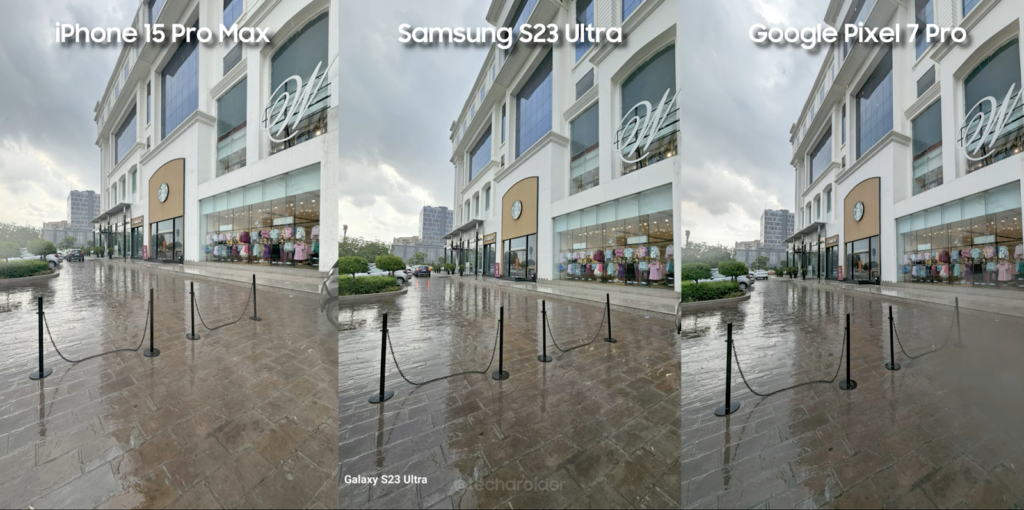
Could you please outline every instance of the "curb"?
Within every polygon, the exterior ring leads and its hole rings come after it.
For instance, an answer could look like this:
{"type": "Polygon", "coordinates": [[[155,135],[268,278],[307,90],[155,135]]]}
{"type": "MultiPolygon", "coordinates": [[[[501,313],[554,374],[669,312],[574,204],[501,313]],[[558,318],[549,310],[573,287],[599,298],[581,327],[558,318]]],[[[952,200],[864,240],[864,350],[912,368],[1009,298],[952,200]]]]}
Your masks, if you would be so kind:
{"type": "Polygon", "coordinates": [[[8,279],[0,279],[0,287],[14,287],[29,284],[37,283],[49,280],[60,276],[60,272],[58,268],[52,274],[46,275],[8,279]]]}
{"type": "Polygon", "coordinates": [[[362,295],[344,296],[338,296],[338,306],[341,307],[347,304],[351,304],[371,302],[386,300],[398,297],[407,293],[408,291],[408,285],[401,290],[383,293],[362,295]]]}

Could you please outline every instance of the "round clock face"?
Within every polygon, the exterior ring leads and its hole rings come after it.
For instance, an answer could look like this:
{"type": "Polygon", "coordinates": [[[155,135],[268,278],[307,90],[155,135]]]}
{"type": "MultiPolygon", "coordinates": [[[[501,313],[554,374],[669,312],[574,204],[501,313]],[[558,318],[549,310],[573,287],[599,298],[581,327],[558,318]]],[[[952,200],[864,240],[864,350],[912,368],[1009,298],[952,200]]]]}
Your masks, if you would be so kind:
{"type": "Polygon", "coordinates": [[[167,183],[162,183],[158,189],[158,200],[161,202],[165,202],[168,197],[169,192],[169,188],[167,183]]]}
{"type": "Polygon", "coordinates": [[[522,205],[521,201],[517,200],[513,204],[511,208],[511,213],[512,219],[517,220],[521,216],[522,210],[522,205]]]}
{"type": "Polygon", "coordinates": [[[857,202],[854,207],[853,212],[853,217],[855,221],[859,221],[862,219],[864,212],[864,206],[862,202],[857,202]]]}

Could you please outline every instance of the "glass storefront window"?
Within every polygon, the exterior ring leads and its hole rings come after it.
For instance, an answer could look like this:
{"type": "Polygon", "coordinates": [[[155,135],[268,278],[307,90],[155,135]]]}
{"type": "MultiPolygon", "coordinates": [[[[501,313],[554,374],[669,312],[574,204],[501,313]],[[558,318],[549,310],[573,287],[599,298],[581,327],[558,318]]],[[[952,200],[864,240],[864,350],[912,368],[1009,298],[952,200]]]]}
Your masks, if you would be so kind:
{"type": "Polygon", "coordinates": [[[517,116],[516,143],[515,156],[519,157],[552,129],[552,56],[550,52],[541,62],[516,97],[517,116]]]}
{"type": "Polygon", "coordinates": [[[302,117],[297,123],[295,117],[290,115],[279,115],[282,108],[293,108],[293,116],[299,114],[292,100],[274,103],[271,111],[265,113],[265,118],[277,120],[268,130],[279,139],[288,139],[278,142],[272,142],[270,153],[274,154],[321,135],[327,131],[327,115],[329,106],[330,84],[324,77],[328,70],[328,14],[324,13],[310,22],[281,46],[271,58],[271,80],[270,89],[277,98],[286,93],[292,98],[301,93],[295,80],[291,80],[291,76],[299,76],[304,88],[312,80],[319,84],[302,117]],[[319,64],[316,77],[311,76],[319,64]],[[287,122],[286,127],[280,124],[287,122]]]}
{"type": "Polygon", "coordinates": [[[599,167],[598,104],[594,104],[570,123],[570,177],[569,196],[597,186],[599,182],[599,167]]]}
{"type": "Polygon", "coordinates": [[[862,156],[887,134],[893,127],[893,105],[892,54],[890,49],[883,57],[860,90],[856,93],[857,121],[857,144],[856,151],[858,159],[862,156]]]}
{"type": "Polygon", "coordinates": [[[967,156],[967,173],[972,172],[1021,152],[1024,148],[1024,106],[1019,102],[1013,103],[1019,96],[1021,88],[1021,71],[1018,39],[1014,40],[997,50],[973,70],[964,81],[964,106],[967,128],[961,131],[961,137],[968,136],[967,140],[960,140],[967,156]],[[1002,130],[989,136],[988,130],[981,127],[988,125],[993,115],[999,114],[1006,100],[1012,101],[1013,109],[1006,114],[1005,125],[1002,130]],[[989,97],[994,98],[996,104],[985,99],[989,97]],[[1013,94],[1007,99],[1007,94],[1013,89],[1013,94]],[[978,130],[980,134],[972,136],[978,130]]]}
{"type": "Polygon", "coordinates": [[[162,72],[162,93],[161,110],[162,126],[161,137],[166,138],[169,134],[198,108],[198,70],[199,66],[198,49],[198,42],[194,37],[190,42],[182,41],[162,72]]]}
{"type": "Polygon", "coordinates": [[[939,186],[943,184],[942,164],[941,99],[933,104],[912,122],[913,177],[912,182],[912,194],[915,195],[939,186]]]}
{"type": "MultiPolygon", "coordinates": [[[[637,115],[638,125],[643,125],[646,115],[652,115],[664,97],[672,98],[676,92],[675,52],[673,46],[669,46],[656,54],[642,64],[624,80],[621,89],[621,116],[637,115]],[[634,107],[646,100],[651,104],[652,111],[634,107]]],[[[678,104],[674,104],[658,132],[652,132],[647,136],[652,138],[648,147],[646,156],[632,163],[624,163],[622,174],[627,174],[673,156],[677,153],[678,112],[678,104]]],[[[635,152],[644,150],[648,142],[646,138],[638,142],[634,153],[625,156],[632,161],[642,155],[635,152]]],[[[626,125],[623,130],[615,135],[620,142],[633,128],[626,125]]]]}
{"type": "Polygon", "coordinates": [[[116,159],[115,164],[121,161],[127,154],[132,147],[136,144],[137,138],[136,113],[136,109],[134,106],[128,114],[116,134],[115,141],[115,153],[116,159]]]}
{"type": "Polygon", "coordinates": [[[280,265],[297,267],[318,268],[320,217],[320,170],[318,164],[200,201],[200,243],[204,245],[203,256],[206,261],[248,264],[280,265]]]}
{"type": "Polygon", "coordinates": [[[896,281],[911,283],[951,284],[998,287],[1024,288],[1024,248],[1022,244],[1020,181],[898,219],[897,224],[897,249],[900,265],[896,281]]]}
{"type": "Polygon", "coordinates": [[[554,219],[554,279],[655,287],[674,285],[674,257],[671,186],[664,186],[645,192],[558,217],[554,219]]]}
{"type": "Polygon", "coordinates": [[[165,220],[150,224],[151,228],[151,239],[149,251],[150,259],[165,262],[178,262],[182,260],[183,256],[183,240],[181,236],[183,222],[181,217],[165,220]]]}
{"type": "Polygon", "coordinates": [[[246,165],[246,90],[247,80],[243,79],[218,100],[217,121],[217,161],[216,176],[219,177],[246,165]]]}

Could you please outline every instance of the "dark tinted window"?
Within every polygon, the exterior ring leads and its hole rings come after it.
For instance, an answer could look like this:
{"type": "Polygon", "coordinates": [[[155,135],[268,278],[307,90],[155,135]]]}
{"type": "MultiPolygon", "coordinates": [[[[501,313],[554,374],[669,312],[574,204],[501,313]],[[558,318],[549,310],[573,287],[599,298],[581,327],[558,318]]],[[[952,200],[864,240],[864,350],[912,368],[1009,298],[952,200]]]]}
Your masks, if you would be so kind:
{"type": "Polygon", "coordinates": [[[933,65],[927,72],[922,75],[917,82],[917,96],[919,97],[931,87],[935,82],[935,69],[933,65]]]}
{"type": "Polygon", "coordinates": [[[892,97],[892,57],[890,49],[878,64],[865,83],[857,94],[857,156],[860,157],[892,130],[893,122],[892,97]]]}
{"type": "Polygon", "coordinates": [[[517,129],[516,152],[517,157],[527,150],[551,129],[552,123],[552,57],[549,53],[540,64],[517,95],[517,129]]]}
{"type": "Polygon", "coordinates": [[[590,69],[576,84],[575,89],[575,98],[578,99],[590,89],[594,84],[594,70],[590,69]]]}

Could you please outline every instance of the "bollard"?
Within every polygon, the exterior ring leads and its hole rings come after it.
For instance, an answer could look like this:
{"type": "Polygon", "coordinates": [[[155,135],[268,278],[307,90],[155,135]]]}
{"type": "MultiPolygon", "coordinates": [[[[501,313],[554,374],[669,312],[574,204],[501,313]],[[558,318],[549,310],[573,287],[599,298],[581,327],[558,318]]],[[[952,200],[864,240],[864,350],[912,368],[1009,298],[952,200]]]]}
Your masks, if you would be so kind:
{"type": "Polygon", "coordinates": [[[149,327],[150,344],[149,348],[143,351],[143,355],[146,357],[155,357],[160,355],[160,351],[154,347],[154,290],[152,287],[150,290],[149,315],[150,322],[149,327]]]}
{"type": "Polygon", "coordinates": [[[894,355],[894,323],[892,313],[892,307],[890,304],[889,309],[890,340],[890,352],[891,362],[885,364],[885,368],[892,370],[898,370],[901,368],[900,364],[895,362],[894,355]]]}
{"type": "Polygon", "coordinates": [[[953,345],[958,348],[963,348],[965,347],[962,343],[960,320],[958,297],[955,297],[955,316],[957,327],[957,332],[958,338],[957,343],[953,345]]]}
{"type": "Polygon", "coordinates": [[[610,298],[610,294],[606,293],[606,310],[608,329],[608,337],[604,340],[610,343],[614,343],[617,341],[612,337],[611,321],[610,298]]]}
{"type": "Polygon", "coordinates": [[[385,389],[385,374],[387,350],[388,333],[387,318],[387,313],[384,312],[382,326],[382,343],[381,366],[379,385],[379,393],[369,396],[369,402],[374,404],[383,402],[393,397],[394,393],[393,391],[385,389]]]}
{"type": "Polygon", "coordinates": [[[249,320],[256,321],[261,321],[262,319],[258,316],[257,309],[257,303],[256,280],[256,276],[257,275],[253,274],[252,281],[252,286],[253,308],[253,315],[249,320]]]}
{"type": "Polygon", "coordinates": [[[38,317],[38,344],[39,348],[38,367],[38,371],[33,372],[29,375],[31,380],[40,380],[52,374],[52,367],[45,367],[44,364],[43,354],[44,344],[43,332],[44,326],[43,297],[39,296],[38,299],[38,309],[37,313],[38,317]]]}
{"type": "Polygon", "coordinates": [[[846,319],[846,379],[840,382],[839,389],[850,390],[857,388],[857,382],[851,379],[850,370],[850,339],[851,335],[850,328],[850,314],[847,312],[846,319]]]}
{"type": "Polygon", "coordinates": [[[717,408],[714,414],[717,416],[726,416],[738,410],[740,403],[731,403],[731,375],[732,353],[732,323],[728,323],[727,330],[727,357],[726,380],[726,385],[725,404],[717,408]]]}
{"type": "Polygon", "coordinates": [[[191,333],[186,334],[185,337],[190,340],[199,340],[200,336],[195,333],[195,309],[194,286],[194,282],[190,282],[190,301],[191,323],[191,333]]]}
{"type": "Polygon", "coordinates": [[[499,365],[498,370],[492,373],[492,378],[496,380],[505,380],[509,378],[509,373],[503,370],[503,326],[504,306],[500,307],[499,324],[499,345],[498,349],[499,365]]]}
{"type": "Polygon", "coordinates": [[[552,361],[552,358],[546,354],[546,331],[547,333],[546,324],[546,304],[544,300],[542,300],[542,354],[536,357],[541,362],[548,362],[552,361]]]}

